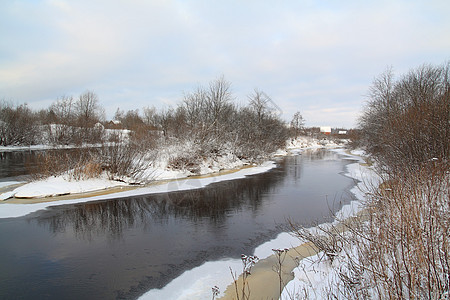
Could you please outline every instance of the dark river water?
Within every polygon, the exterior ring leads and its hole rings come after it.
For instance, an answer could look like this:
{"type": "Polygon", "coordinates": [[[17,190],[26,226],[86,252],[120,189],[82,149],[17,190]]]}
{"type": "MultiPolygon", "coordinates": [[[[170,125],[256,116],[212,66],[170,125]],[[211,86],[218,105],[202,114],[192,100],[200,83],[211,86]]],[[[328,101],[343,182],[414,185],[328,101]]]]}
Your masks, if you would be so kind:
{"type": "Polygon", "coordinates": [[[58,206],[18,218],[0,219],[0,299],[135,299],[150,289],[163,287],[184,272],[208,261],[213,261],[227,257],[238,258],[242,253],[251,254],[257,246],[276,237],[278,233],[285,231],[288,217],[306,226],[329,219],[330,211],[336,211],[352,199],[349,190],[354,184],[353,180],[342,175],[347,161],[340,158],[336,153],[324,150],[302,152],[302,155],[286,157],[277,161],[277,167],[265,173],[249,176],[243,179],[218,182],[197,190],[185,191],[58,206]]]}
{"type": "Polygon", "coordinates": [[[44,151],[21,151],[1,152],[0,150],[0,181],[4,178],[15,177],[23,175],[28,174],[30,169],[31,165],[37,156],[44,151]]]}

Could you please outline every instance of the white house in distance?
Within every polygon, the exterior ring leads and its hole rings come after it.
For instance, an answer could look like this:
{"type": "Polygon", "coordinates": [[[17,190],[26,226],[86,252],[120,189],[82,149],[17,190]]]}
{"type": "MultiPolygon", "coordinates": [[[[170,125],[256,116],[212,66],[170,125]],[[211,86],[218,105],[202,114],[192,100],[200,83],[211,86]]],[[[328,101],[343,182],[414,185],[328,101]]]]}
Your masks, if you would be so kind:
{"type": "Polygon", "coordinates": [[[331,127],[329,126],[321,126],[320,128],[320,132],[325,134],[326,135],[330,135],[331,133],[331,127]]]}

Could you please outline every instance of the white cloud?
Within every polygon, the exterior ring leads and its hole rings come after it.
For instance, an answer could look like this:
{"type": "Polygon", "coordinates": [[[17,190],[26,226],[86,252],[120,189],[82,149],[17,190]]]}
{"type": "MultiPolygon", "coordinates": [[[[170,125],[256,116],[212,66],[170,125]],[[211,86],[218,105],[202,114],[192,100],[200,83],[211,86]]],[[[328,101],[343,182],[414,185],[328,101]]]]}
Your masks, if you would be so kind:
{"type": "Polygon", "coordinates": [[[446,1],[363,1],[290,1],[279,3],[256,1],[207,2],[203,1],[77,1],[49,0],[38,2],[2,2],[0,6],[0,97],[33,103],[42,103],[66,93],[79,93],[87,89],[94,89],[107,106],[123,106],[125,98],[128,106],[154,105],[159,106],[175,102],[176,94],[181,99],[182,91],[192,89],[223,74],[233,85],[233,89],[240,101],[256,87],[266,91],[286,112],[305,111],[305,118],[313,124],[324,123],[333,118],[346,124],[354,124],[355,112],[360,109],[364,94],[374,77],[390,64],[401,73],[423,63],[440,63],[449,59],[450,41],[447,37],[450,27],[448,16],[450,8],[446,1]],[[323,107],[343,108],[338,112],[324,112],[323,107]],[[311,109],[314,104],[322,109],[311,109]]]}

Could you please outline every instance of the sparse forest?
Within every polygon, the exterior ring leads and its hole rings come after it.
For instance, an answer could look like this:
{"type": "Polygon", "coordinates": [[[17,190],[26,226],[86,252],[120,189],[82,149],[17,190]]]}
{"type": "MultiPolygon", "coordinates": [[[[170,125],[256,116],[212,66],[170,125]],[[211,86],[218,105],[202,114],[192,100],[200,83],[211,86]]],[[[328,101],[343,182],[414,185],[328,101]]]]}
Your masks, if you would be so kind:
{"type": "Polygon", "coordinates": [[[358,248],[358,258],[362,267],[354,279],[359,279],[359,284],[354,284],[350,280],[348,286],[356,298],[365,298],[365,292],[358,292],[357,285],[372,291],[376,298],[417,299],[448,299],[450,288],[450,244],[449,240],[450,224],[450,173],[450,63],[439,66],[424,65],[413,70],[396,80],[391,69],[376,78],[370,90],[369,101],[360,122],[363,138],[362,143],[374,161],[382,180],[382,185],[373,188],[368,196],[366,205],[368,220],[359,230],[363,241],[358,248]]]}
{"type": "MultiPolygon", "coordinates": [[[[294,225],[294,230],[299,237],[312,243],[329,258],[340,262],[335,269],[336,276],[332,279],[327,294],[329,299],[448,299],[450,288],[450,199],[450,63],[438,66],[422,65],[396,80],[391,69],[376,78],[371,86],[367,104],[359,121],[358,146],[364,148],[373,167],[381,180],[381,184],[365,181],[365,201],[358,218],[352,218],[344,221],[338,226],[320,227],[314,235],[304,228],[294,225]]],[[[304,291],[304,299],[309,295],[304,291]]]]}
{"type": "MultiPolygon", "coordinates": [[[[85,168],[80,164],[80,160],[91,166],[90,171],[84,177],[95,177],[102,170],[106,170],[113,180],[128,176],[136,180],[143,178],[145,171],[156,155],[161,155],[172,149],[179,149],[173,153],[169,153],[169,167],[176,169],[185,169],[197,174],[199,163],[207,158],[214,158],[224,155],[232,155],[239,159],[244,159],[250,163],[263,160],[271,153],[284,146],[287,139],[292,133],[274,110],[273,103],[269,96],[257,89],[248,96],[248,105],[242,107],[237,105],[231,90],[231,84],[222,77],[209,83],[206,87],[200,86],[190,92],[186,92],[177,106],[164,109],[159,111],[152,107],[145,107],[142,111],[134,110],[124,111],[118,108],[112,121],[106,121],[104,111],[100,104],[98,95],[92,91],[86,91],[78,97],[64,96],[59,98],[47,109],[33,111],[25,105],[16,105],[3,101],[0,108],[0,127],[1,135],[0,146],[45,144],[55,146],[73,145],[82,148],[84,153],[72,158],[62,157],[54,157],[42,159],[44,165],[34,171],[43,176],[55,175],[70,169],[82,168],[81,175],[85,168]]],[[[295,129],[297,134],[303,123],[298,121],[295,129]]],[[[297,112],[297,120],[302,120],[301,115],[297,112]]]]}

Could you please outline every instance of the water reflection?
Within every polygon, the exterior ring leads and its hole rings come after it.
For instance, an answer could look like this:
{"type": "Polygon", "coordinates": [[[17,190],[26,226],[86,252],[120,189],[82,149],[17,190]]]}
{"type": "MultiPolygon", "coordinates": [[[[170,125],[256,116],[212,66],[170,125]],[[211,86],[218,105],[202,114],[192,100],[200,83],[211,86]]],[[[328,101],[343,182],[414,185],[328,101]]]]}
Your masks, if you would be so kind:
{"type": "Polygon", "coordinates": [[[307,151],[302,155],[278,160],[279,167],[267,173],[260,174],[242,179],[215,183],[200,189],[185,191],[165,193],[103,201],[83,203],[52,208],[40,214],[38,218],[30,219],[55,234],[72,230],[78,239],[90,240],[96,236],[107,235],[109,239],[120,239],[127,229],[140,227],[148,229],[155,224],[165,224],[172,218],[185,219],[195,223],[201,220],[215,226],[220,226],[228,216],[241,210],[245,210],[256,216],[263,201],[271,201],[270,197],[263,196],[280,194],[279,188],[284,187],[283,182],[287,180],[291,182],[290,186],[298,186],[302,177],[305,161],[312,161],[336,160],[336,154],[322,149],[307,151]]]}
{"type": "Polygon", "coordinates": [[[270,174],[261,174],[240,180],[234,180],[216,183],[201,189],[167,193],[105,201],[92,202],[53,208],[43,213],[37,218],[32,220],[43,226],[47,227],[54,234],[65,232],[69,229],[76,233],[77,238],[89,240],[96,236],[107,234],[109,238],[120,239],[126,229],[138,227],[148,228],[156,223],[165,223],[171,218],[183,218],[195,223],[203,219],[212,224],[218,226],[225,221],[228,213],[238,211],[244,208],[254,212],[260,207],[264,194],[271,193],[278,184],[285,179],[286,168],[279,168],[270,174]]]}
{"type": "Polygon", "coordinates": [[[338,159],[335,154],[323,151],[315,151],[296,156],[280,159],[278,167],[268,172],[243,179],[215,183],[203,189],[60,206],[55,207],[20,218],[0,220],[0,238],[3,242],[0,260],[0,299],[18,298],[33,299],[38,295],[47,295],[49,299],[71,298],[76,299],[108,299],[119,298],[134,299],[149,289],[162,287],[185,271],[209,261],[232,257],[239,258],[241,253],[253,253],[255,247],[275,237],[282,230],[276,225],[284,223],[289,215],[306,225],[329,214],[326,195],[334,196],[352,186],[352,180],[340,175],[346,163],[338,159]]]}
{"type": "Polygon", "coordinates": [[[28,167],[33,158],[37,153],[33,151],[25,151],[3,152],[0,151],[0,178],[5,178],[28,174],[28,167]]]}

